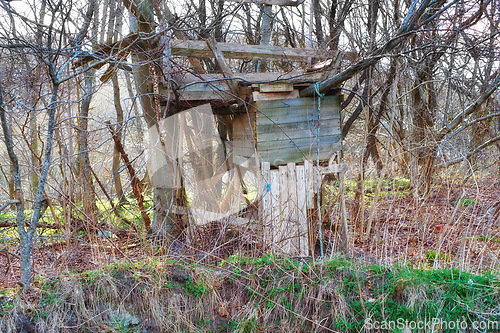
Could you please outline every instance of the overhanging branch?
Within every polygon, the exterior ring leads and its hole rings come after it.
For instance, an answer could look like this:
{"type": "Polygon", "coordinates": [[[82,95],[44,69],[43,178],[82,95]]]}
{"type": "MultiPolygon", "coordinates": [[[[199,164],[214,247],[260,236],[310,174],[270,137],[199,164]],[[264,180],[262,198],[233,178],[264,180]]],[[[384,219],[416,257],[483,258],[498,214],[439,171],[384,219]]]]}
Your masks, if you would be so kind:
{"type": "Polygon", "coordinates": [[[456,159],[438,164],[436,167],[437,168],[449,167],[450,166],[461,162],[469,158],[491,145],[499,141],[500,141],[500,136],[497,136],[485,142],[479,146],[471,152],[464,156],[456,159]]]}

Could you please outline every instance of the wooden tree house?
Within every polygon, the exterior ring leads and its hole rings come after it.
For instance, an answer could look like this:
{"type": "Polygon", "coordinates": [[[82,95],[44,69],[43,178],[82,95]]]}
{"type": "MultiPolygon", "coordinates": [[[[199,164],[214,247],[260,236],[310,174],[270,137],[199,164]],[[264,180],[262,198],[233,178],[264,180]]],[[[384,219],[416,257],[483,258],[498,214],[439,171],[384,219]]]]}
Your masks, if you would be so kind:
{"type": "MultiPolygon", "coordinates": [[[[160,83],[159,91],[163,105],[169,105],[171,114],[209,103],[216,118],[226,126],[228,146],[233,163],[243,168],[255,167],[259,169],[258,204],[264,242],[276,251],[303,256],[309,255],[314,248],[318,231],[317,216],[310,216],[317,208],[317,185],[325,174],[333,173],[341,176],[342,171],[339,165],[342,148],[340,107],[342,96],[337,89],[308,97],[299,96],[301,91],[324,78],[324,74],[319,72],[298,72],[232,73],[226,59],[280,60],[288,59],[303,61],[313,57],[317,59],[331,58],[330,54],[320,54],[314,50],[219,43],[212,41],[182,41],[171,41],[171,56],[202,57],[213,57],[222,73],[216,74],[173,74],[177,85],[160,83]]],[[[343,216],[343,241],[347,245],[347,225],[343,216]]]]}
{"type": "MultiPolygon", "coordinates": [[[[316,210],[319,202],[314,199],[323,174],[336,174],[342,179],[342,171],[339,165],[342,148],[340,106],[342,98],[337,88],[311,94],[317,82],[327,79],[332,71],[334,60],[326,70],[306,72],[301,71],[248,73],[233,73],[226,59],[242,59],[260,61],[258,68],[266,68],[267,62],[307,62],[313,59],[319,60],[336,59],[346,56],[309,49],[302,49],[263,45],[245,45],[225,43],[218,43],[213,40],[199,41],[172,39],[164,42],[166,63],[172,58],[186,57],[195,71],[190,71],[170,65],[160,70],[165,74],[154,77],[151,84],[144,89],[163,109],[156,111],[166,118],[200,106],[208,105],[218,122],[220,138],[225,142],[226,154],[238,168],[238,172],[243,180],[245,168],[257,168],[259,172],[258,198],[260,219],[262,223],[263,240],[275,250],[301,256],[309,255],[315,243],[318,226],[309,222],[319,218],[310,216],[311,211],[316,210]],[[212,58],[217,65],[219,73],[204,74],[199,58],[212,58]]],[[[132,34],[111,45],[103,45],[93,54],[88,54],[74,62],[75,68],[86,64],[98,68],[103,67],[102,57],[108,57],[110,65],[101,78],[103,82],[108,80],[117,67],[130,71],[127,64],[121,64],[121,59],[125,59],[132,48],[140,47],[141,35],[132,34]]],[[[342,213],[343,245],[347,246],[347,224],[342,213]]],[[[177,125],[174,121],[169,126],[175,129],[177,125]]],[[[298,2],[287,2],[293,5],[298,2]]]]}
{"type": "MultiPolygon", "coordinates": [[[[309,255],[315,244],[318,230],[317,217],[310,215],[317,211],[317,184],[326,173],[342,173],[338,164],[342,148],[340,106],[342,98],[338,90],[329,91],[325,96],[300,97],[300,91],[320,80],[322,73],[278,73],[274,72],[243,74],[227,72],[221,74],[183,75],[179,80],[184,84],[174,92],[164,84],[160,90],[163,104],[171,103],[176,112],[205,104],[210,104],[215,116],[226,125],[233,164],[242,166],[243,173],[246,168],[256,167],[260,169],[258,204],[264,242],[276,251],[303,256],[309,255]]],[[[183,41],[184,49],[179,49],[179,55],[194,56],[199,52],[205,56],[210,54],[205,50],[211,46],[209,41],[204,49],[199,41],[193,44],[183,41]],[[194,51],[188,48],[195,45],[194,51]]],[[[222,54],[212,41],[213,56],[222,68],[228,68],[222,54]]],[[[237,58],[241,55],[226,44],[220,49],[229,51],[225,55],[237,58]]],[[[259,53],[250,46],[240,47],[246,55],[259,53]]],[[[258,46],[258,52],[274,51],[272,47],[263,48],[258,46]]],[[[303,53],[309,55],[313,51],[309,50],[303,53]]]]}

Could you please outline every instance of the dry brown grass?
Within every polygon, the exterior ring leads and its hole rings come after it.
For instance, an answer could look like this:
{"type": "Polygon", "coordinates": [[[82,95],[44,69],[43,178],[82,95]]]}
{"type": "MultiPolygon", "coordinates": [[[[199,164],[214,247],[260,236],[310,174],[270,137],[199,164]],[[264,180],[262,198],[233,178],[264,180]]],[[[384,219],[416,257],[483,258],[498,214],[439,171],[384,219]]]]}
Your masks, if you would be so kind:
{"type": "Polygon", "coordinates": [[[267,256],[256,258],[236,256],[215,266],[188,260],[178,261],[165,255],[133,264],[125,261],[96,270],[75,274],[65,274],[62,278],[38,280],[31,294],[5,294],[2,303],[3,312],[0,322],[1,332],[35,331],[40,332],[290,332],[356,332],[362,327],[364,319],[393,318],[401,308],[411,318],[424,318],[442,310],[445,314],[460,307],[457,317],[466,314],[471,317],[500,318],[497,307],[500,293],[500,281],[494,277],[481,277],[455,271],[438,272],[376,266],[365,266],[355,260],[347,260],[342,257],[334,257],[326,262],[267,256]],[[458,288],[456,294],[450,295],[450,288],[458,288]]]}

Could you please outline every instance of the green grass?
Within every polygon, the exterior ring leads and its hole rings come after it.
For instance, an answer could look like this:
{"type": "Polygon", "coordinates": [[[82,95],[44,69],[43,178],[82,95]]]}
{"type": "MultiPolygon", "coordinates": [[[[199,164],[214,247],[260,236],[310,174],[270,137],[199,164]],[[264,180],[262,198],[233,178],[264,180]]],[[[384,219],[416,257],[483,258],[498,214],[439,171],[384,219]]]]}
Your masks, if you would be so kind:
{"type": "Polygon", "coordinates": [[[468,206],[472,206],[476,204],[476,201],[472,199],[461,199],[456,202],[453,204],[459,206],[463,206],[467,207],[468,206]]]}
{"type": "MultiPolygon", "coordinates": [[[[39,278],[35,283],[39,296],[34,308],[25,314],[33,321],[48,321],[54,319],[72,318],[81,325],[81,332],[107,327],[112,331],[138,331],[142,322],[156,320],[160,324],[163,317],[177,331],[224,332],[253,332],[262,330],[275,331],[305,332],[314,330],[313,322],[341,332],[359,332],[364,330],[366,322],[419,322],[436,318],[449,322],[464,321],[470,324],[480,320],[500,321],[498,306],[500,302],[500,280],[497,272],[473,274],[453,269],[424,269],[407,266],[366,265],[339,255],[328,260],[304,261],[272,255],[258,257],[234,256],[216,266],[205,266],[195,262],[182,262],[157,258],[135,263],[125,262],[104,266],[99,269],[78,274],[70,274],[58,279],[39,278]],[[73,304],[86,304],[90,312],[79,314],[80,308],[73,304]],[[235,304],[230,310],[216,311],[222,304],[235,304]],[[108,310],[108,316],[96,316],[108,310]],[[81,292],[75,295],[79,283],[81,292]],[[182,309],[182,315],[178,315],[178,309],[182,309]]],[[[15,310],[15,292],[4,290],[2,294],[2,316],[7,315],[15,310]]],[[[403,332],[395,326],[390,332],[403,332]]],[[[452,329],[444,329],[440,332],[456,332],[452,329]]]]}
{"type": "Polygon", "coordinates": [[[479,235],[481,236],[477,236],[477,239],[484,242],[491,242],[500,243],[500,236],[495,236],[479,235]]]}
{"type": "Polygon", "coordinates": [[[436,250],[430,250],[425,253],[426,258],[429,264],[433,264],[436,260],[436,258],[439,258],[440,260],[449,261],[450,259],[450,255],[442,252],[439,252],[439,254],[437,254],[436,250]]]}
{"type": "MultiPolygon", "coordinates": [[[[381,197],[385,197],[398,198],[407,196],[410,192],[409,185],[410,187],[410,180],[406,178],[401,178],[397,177],[395,178],[386,178],[382,179],[382,186],[379,195],[381,197]]],[[[371,200],[373,197],[378,185],[379,179],[377,178],[366,178],[363,183],[365,194],[365,198],[367,205],[370,205],[371,200]]],[[[338,194],[339,186],[338,181],[333,182],[335,183],[325,185],[326,192],[325,194],[328,201],[335,202],[335,199],[338,194]]],[[[357,180],[351,179],[345,181],[345,186],[346,190],[345,194],[347,198],[352,199],[354,198],[357,187],[357,180]]]]}

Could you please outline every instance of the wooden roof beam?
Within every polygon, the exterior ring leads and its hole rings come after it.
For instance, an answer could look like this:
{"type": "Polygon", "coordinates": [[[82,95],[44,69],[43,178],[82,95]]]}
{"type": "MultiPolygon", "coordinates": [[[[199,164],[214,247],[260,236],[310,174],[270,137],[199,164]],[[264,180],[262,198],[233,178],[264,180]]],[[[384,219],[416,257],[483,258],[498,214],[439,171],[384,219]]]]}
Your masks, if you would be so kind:
{"type": "Polygon", "coordinates": [[[305,1],[303,0],[225,0],[227,1],[241,3],[251,3],[259,5],[269,5],[288,6],[297,6],[303,3],[305,1]]]}
{"type": "MultiPolygon", "coordinates": [[[[333,56],[325,52],[319,52],[313,49],[293,48],[274,46],[252,45],[247,45],[228,43],[217,43],[218,48],[225,58],[232,59],[272,60],[307,61],[308,58],[324,59],[328,59],[333,56]]],[[[170,42],[172,56],[179,56],[212,57],[213,53],[206,41],[182,40],[174,40],[170,42]]]]}

